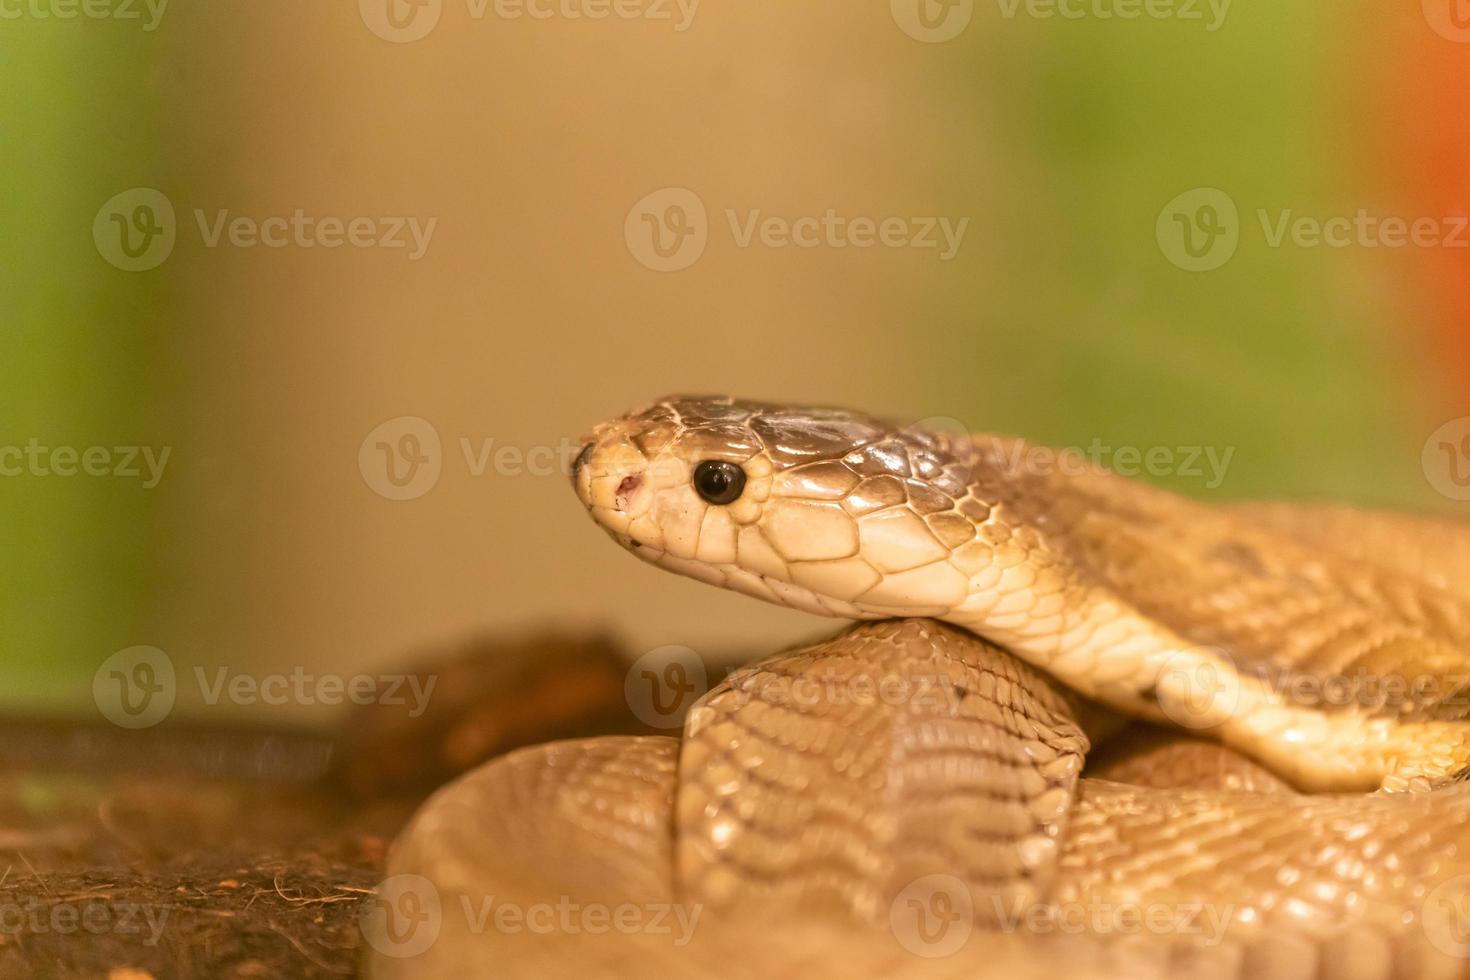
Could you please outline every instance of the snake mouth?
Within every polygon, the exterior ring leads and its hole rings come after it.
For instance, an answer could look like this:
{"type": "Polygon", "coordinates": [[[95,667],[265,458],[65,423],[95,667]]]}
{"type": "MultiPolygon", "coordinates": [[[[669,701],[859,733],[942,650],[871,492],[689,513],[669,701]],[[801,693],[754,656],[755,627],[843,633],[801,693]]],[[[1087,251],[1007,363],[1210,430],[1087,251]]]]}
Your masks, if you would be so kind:
{"type": "Polygon", "coordinates": [[[665,552],[661,549],[630,539],[629,549],[636,555],[644,560],[656,563],[664,557],[665,552]]]}

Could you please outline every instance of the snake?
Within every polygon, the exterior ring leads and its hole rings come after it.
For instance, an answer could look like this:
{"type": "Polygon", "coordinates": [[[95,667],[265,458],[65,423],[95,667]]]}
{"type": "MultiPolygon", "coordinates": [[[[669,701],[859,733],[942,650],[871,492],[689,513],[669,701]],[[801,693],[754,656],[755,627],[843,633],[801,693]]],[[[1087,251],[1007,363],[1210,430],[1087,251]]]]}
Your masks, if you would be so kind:
{"type": "MultiPolygon", "coordinates": [[[[656,929],[483,932],[460,923],[414,967],[463,971],[492,956],[500,976],[557,972],[618,976],[672,968],[690,975],[786,975],[820,969],[858,976],[1169,976],[1382,978],[1470,974],[1470,523],[1316,503],[1205,503],[1111,472],[1078,453],[937,424],[902,424],[843,409],[680,394],[595,426],[571,469],[575,493],[598,526],[643,562],[806,613],[855,621],[833,637],[743,666],[701,696],[676,736],[613,736],[548,743],[511,753],[439,791],[398,841],[389,870],[420,875],[454,894],[609,903],[642,911],[661,902],[703,917],[682,944],[656,929]]],[[[374,975],[396,977],[406,961],[378,957],[374,975]]]]}

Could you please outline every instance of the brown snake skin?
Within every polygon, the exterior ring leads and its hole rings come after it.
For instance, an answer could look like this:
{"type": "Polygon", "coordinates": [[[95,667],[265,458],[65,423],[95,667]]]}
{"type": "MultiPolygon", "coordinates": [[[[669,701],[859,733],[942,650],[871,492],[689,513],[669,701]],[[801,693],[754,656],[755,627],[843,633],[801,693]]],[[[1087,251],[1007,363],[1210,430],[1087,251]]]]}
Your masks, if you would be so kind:
{"type": "MultiPolygon", "coordinates": [[[[389,871],[426,878],[440,908],[426,949],[375,942],[375,977],[450,975],[971,976],[1389,978],[1470,976],[1470,782],[1458,782],[1467,740],[1458,676],[1470,647],[1470,532],[1458,525],[1327,507],[1209,508],[1087,468],[1039,473],[1003,462],[982,438],[943,501],[925,495],[961,455],[952,446],[859,417],[708,399],[674,399],[600,428],[577,470],[578,491],[601,524],[644,558],[691,575],[817,611],[877,620],[735,672],[691,710],[681,737],[607,738],[554,743],[510,754],[440,792],[399,840],[389,871]],[[735,459],[750,472],[740,501],[693,506],[692,465],[705,458],[735,459]],[[1077,690],[1164,725],[1110,735],[1077,690]],[[932,539],[944,547],[931,558],[967,575],[965,590],[947,592],[945,569],[890,582],[932,539]],[[546,929],[473,917],[486,900],[532,918],[558,904],[573,910],[546,929]],[[1225,709],[1176,686],[1182,657],[1187,681],[1204,665],[1231,696],[1225,709]],[[1309,701],[1272,682],[1342,680],[1347,702],[1309,701]],[[1443,679],[1414,700],[1374,686],[1379,677],[1443,679]],[[842,533],[832,503],[857,525],[852,555],[821,550],[842,533]],[[814,500],[824,504],[815,538],[798,519],[814,500]],[[627,918],[623,929],[577,916],[597,908],[627,918]],[[891,443],[906,447],[883,462],[884,473],[858,472],[891,443]],[[972,520],[968,542],[944,520],[947,513],[972,520]],[[894,510],[870,536],[862,520],[894,510]],[[898,481],[902,499],[870,481],[898,481]],[[930,537],[913,541],[913,515],[930,537]],[[868,510],[863,493],[888,502],[868,510]]],[[[405,880],[390,878],[382,903],[395,908],[405,880]]]]}

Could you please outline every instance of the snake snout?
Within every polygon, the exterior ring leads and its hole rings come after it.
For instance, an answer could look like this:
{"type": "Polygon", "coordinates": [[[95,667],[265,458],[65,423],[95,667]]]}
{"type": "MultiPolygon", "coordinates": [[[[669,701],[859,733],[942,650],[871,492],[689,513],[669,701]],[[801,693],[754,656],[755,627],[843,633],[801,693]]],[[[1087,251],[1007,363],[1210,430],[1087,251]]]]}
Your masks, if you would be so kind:
{"type": "Polygon", "coordinates": [[[620,481],[615,494],[615,502],[619,511],[628,512],[634,496],[643,483],[642,475],[630,475],[625,477],[620,481]]]}
{"type": "Polygon", "coordinates": [[[590,457],[595,447],[595,441],[588,441],[582,447],[575,459],[572,466],[571,473],[571,479],[575,485],[580,472],[590,457]]]}

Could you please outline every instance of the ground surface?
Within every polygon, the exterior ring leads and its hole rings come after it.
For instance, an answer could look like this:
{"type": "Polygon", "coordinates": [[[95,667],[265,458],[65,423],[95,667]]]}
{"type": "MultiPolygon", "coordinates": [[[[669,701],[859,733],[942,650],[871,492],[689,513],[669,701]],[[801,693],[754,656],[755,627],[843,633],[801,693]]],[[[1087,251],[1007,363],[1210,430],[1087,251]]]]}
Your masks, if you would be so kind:
{"type": "Polygon", "coordinates": [[[360,960],[359,908],[374,894],[391,840],[423,799],[456,774],[519,745],[576,735],[640,730],[624,697],[625,657],[601,637],[540,635],[512,641],[474,642],[432,655],[418,680],[436,679],[436,694],[423,714],[410,717],[397,705],[369,705],[347,719],[337,736],[271,731],[231,731],[171,724],[131,732],[107,725],[15,720],[0,722],[0,980],[305,978],[354,977],[360,960]]]}
{"type": "Polygon", "coordinates": [[[0,978],[108,977],[112,980],[188,977],[251,978],[295,977],[315,978],[355,976],[361,938],[355,921],[360,903],[372,894],[389,841],[411,809],[411,800],[361,806],[327,789],[304,789],[246,781],[148,776],[90,777],[14,774],[3,780],[6,850],[0,864],[0,978]]]}

